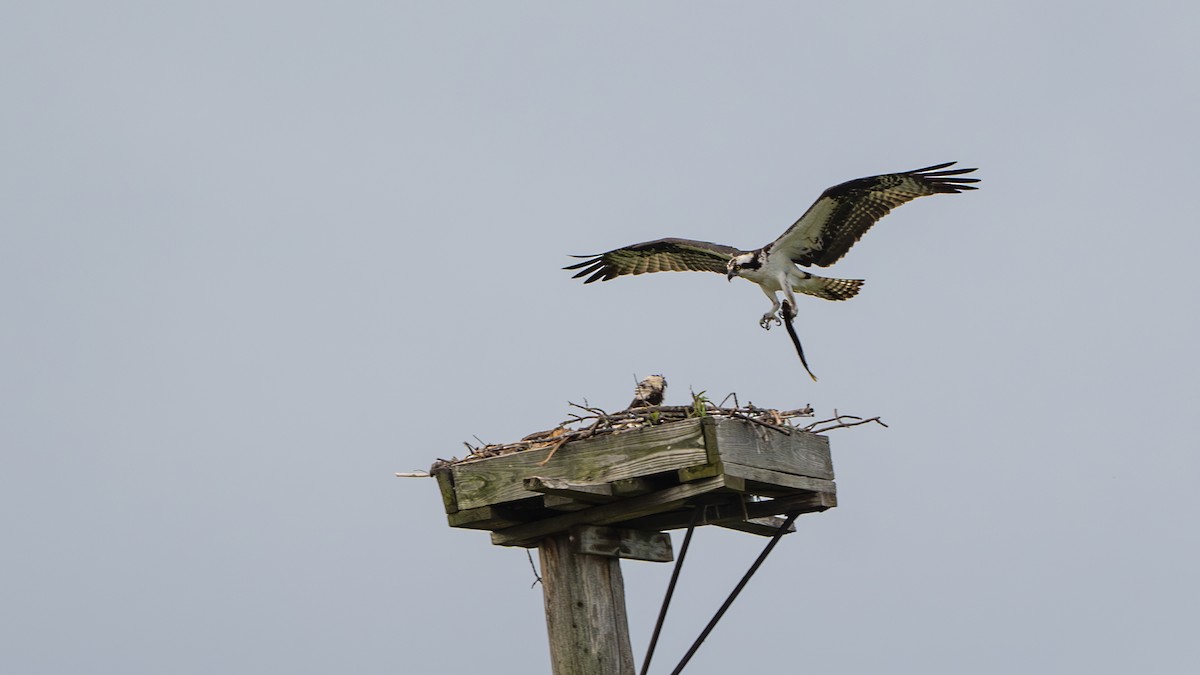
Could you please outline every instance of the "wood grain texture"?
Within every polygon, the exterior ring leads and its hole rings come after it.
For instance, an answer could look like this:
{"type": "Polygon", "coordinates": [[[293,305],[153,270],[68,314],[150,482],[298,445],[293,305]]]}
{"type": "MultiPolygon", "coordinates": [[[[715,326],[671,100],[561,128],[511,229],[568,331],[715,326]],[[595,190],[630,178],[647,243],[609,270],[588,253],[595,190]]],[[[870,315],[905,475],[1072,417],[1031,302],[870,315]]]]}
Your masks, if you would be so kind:
{"type": "Polygon", "coordinates": [[[630,529],[626,528],[584,525],[571,528],[570,534],[578,552],[587,555],[594,555],[654,562],[670,562],[674,559],[670,536],[665,533],[630,529]]]}
{"type": "Polygon", "coordinates": [[[591,484],[582,484],[560,479],[551,479],[539,477],[531,477],[524,480],[524,489],[544,494],[543,502],[546,509],[564,511],[578,511],[596,504],[613,502],[618,499],[652,492],[654,488],[650,482],[643,478],[622,479],[611,483],[591,484]]]}
{"type": "Polygon", "coordinates": [[[796,431],[788,435],[768,430],[758,425],[737,420],[724,420],[715,426],[718,449],[721,461],[780,472],[830,480],[834,478],[828,439],[823,436],[796,431]]]}
{"type": "Polygon", "coordinates": [[[720,476],[673,487],[652,493],[597,506],[579,511],[565,513],[540,520],[492,532],[492,543],[497,545],[524,546],[550,535],[563,532],[573,526],[583,524],[604,525],[680,508],[688,499],[722,488],[725,484],[720,476]]]}
{"type": "Polygon", "coordinates": [[[454,527],[471,529],[494,530],[513,526],[525,522],[511,515],[510,510],[503,507],[490,506],[458,511],[447,515],[450,526],[454,527]]]}
{"type": "Polygon", "coordinates": [[[436,480],[442,497],[445,510],[447,514],[452,514],[459,510],[458,508],[453,481],[452,473],[449,467],[442,467],[431,472],[431,474],[436,480]]]}
{"type": "Polygon", "coordinates": [[[451,468],[457,508],[464,509],[501,503],[537,495],[524,488],[523,481],[526,477],[558,478],[580,483],[603,483],[669,471],[705,463],[707,457],[699,420],[688,420],[680,423],[653,427],[566,444],[543,466],[538,466],[549,455],[550,449],[524,451],[477,461],[459,463],[451,468]]]}
{"type": "Polygon", "coordinates": [[[778,496],[792,493],[797,490],[836,493],[836,485],[834,481],[791,474],[732,463],[725,463],[721,466],[727,479],[732,486],[734,480],[742,480],[741,492],[769,496],[778,496]]]}
{"type": "Polygon", "coordinates": [[[630,644],[623,583],[619,559],[592,555],[580,555],[574,551],[570,536],[565,533],[543,539],[539,546],[539,553],[552,671],[554,675],[634,675],[635,668],[630,644]]]}
{"type": "MultiPolygon", "coordinates": [[[[524,451],[441,467],[435,472],[451,526],[493,530],[492,542],[498,545],[533,547],[543,537],[564,533],[568,528],[584,524],[629,526],[657,530],[686,526],[690,507],[716,503],[736,505],[736,512],[719,507],[721,523],[777,514],[764,512],[761,505],[743,497],[753,495],[781,500],[798,496],[802,511],[819,511],[836,504],[836,488],[827,438],[797,431],[789,434],[746,421],[706,417],[568,443],[560,447],[543,466],[550,449],[524,451]],[[829,502],[811,501],[813,493],[829,495],[829,502]]],[[[733,525],[741,529],[761,531],[762,527],[733,525]]]]}
{"type": "Polygon", "coordinates": [[[559,478],[547,478],[539,476],[524,478],[523,489],[547,495],[553,495],[570,498],[577,501],[592,503],[606,503],[614,500],[612,485],[605,483],[580,483],[559,478]]]}

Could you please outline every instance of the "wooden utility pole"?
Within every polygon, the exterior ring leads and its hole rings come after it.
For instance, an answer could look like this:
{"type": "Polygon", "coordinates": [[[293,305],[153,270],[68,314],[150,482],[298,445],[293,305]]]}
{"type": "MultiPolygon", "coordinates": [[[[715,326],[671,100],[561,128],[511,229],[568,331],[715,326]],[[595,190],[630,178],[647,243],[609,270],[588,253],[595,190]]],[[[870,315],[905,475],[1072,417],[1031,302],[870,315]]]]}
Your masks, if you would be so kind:
{"type": "Polygon", "coordinates": [[[674,560],[667,530],[688,527],[699,508],[701,525],[714,525],[766,536],[775,535],[783,522],[776,514],[820,512],[837,505],[828,441],[824,436],[736,419],[704,417],[648,426],[634,430],[467,461],[435,465],[431,472],[438,480],[450,526],[492,531],[493,544],[539,548],[550,651],[554,675],[635,675],[630,644],[620,558],[664,562],[674,560]]]}
{"type": "Polygon", "coordinates": [[[630,642],[625,603],[623,579],[618,558],[578,553],[569,533],[545,537],[539,544],[539,551],[550,652],[554,675],[634,675],[635,669],[630,642]]]}

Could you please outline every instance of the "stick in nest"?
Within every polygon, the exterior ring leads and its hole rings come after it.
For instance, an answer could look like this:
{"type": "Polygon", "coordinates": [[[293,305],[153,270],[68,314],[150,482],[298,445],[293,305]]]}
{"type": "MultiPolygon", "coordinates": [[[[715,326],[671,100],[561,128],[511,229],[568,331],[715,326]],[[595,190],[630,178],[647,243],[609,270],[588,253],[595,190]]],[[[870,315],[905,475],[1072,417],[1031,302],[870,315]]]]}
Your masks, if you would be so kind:
{"type": "Polygon", "coordinates": [[[810,433],[823,433],[830,430],[841,428],[846,428],[874,422],[886,428],[889,426],[877,416],[865,419],[855,416],[839,414],[835,408],[833,418],[828,419],[815,422],[803,428],[802,430],[810,433]]]}
{"type": "Polygon", "coordinates": [[[874,422],[887,427],[878,417],[867,419],[840,414],[835,410],[834,417],[801,427],[794,425],[791,420],[797,417],[814,417],[812,406],[787,410],[756,407],[751,403],[744,406],[739,405],[736,396],[731,395],[722,400],[722,405],[733,397],[734,407],[713,404],[702,396],[689,406],[652,406],[638,407],[610,413],[594,406],[569,403],[577,412],[569,413],[570,418],[551,430],[532,433],[515,443],[474,446],[467,444],[470,453],[462,461],[491,457],[520,451],[549,448],[550,452],[540,464],[545,465],[563,444],[573,441],[707,416],[743,420],[759,427],[789,434],[797,430],[814,433],[874,422]],[[568,428],[569,424],[580,428],[568,428]]]}

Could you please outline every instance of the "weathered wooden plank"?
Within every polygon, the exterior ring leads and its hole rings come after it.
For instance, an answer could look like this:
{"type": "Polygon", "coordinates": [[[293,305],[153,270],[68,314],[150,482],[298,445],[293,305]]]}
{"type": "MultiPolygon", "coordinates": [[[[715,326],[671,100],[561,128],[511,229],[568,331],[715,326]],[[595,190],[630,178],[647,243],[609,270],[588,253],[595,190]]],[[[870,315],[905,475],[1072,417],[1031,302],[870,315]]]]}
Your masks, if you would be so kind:
{"type": "Polygon", "coordinates": [[[722,478],[717,477],[672,487],[652,493],[597,506],[581,511],[565,513],[540,520],[492,532],[492,543],[497,545],[516,546],[529,545],[544,537],[565,531],[573,526],[582,524],[603,525],[632,519],[658,512],[675,509],[691,498],[722,488],[724,484],[722,478]]]}
{"type": "Polygon", "coordinates": [[[607,503],[622,498],[652,492],[654,488],[650,481],[643,478],[623,479],[612,483],[592,484],[582,484],[560,479],[533,477],[524,479],[524,489],[544,494],[544,506],[549,509],[564,511],[578,511],[600,503],[607,503]]]}
{"type": "Polygon", "coordinates": [[[715,418],[709,417],[701,418],[701,428],[704,438],[707,454],[707,463],[711,465],[715,465],[719,463],[721,459],[718,452],[718,437],[716,431],[716,427],[721,423],[715,418]]]}
{"type": "Polygon", "coordinates": [[[489,506],[457,511],[447,515],[450,527],[487,530],[495,530],[514,526],[527,521],[513,517],[510,510],[501,507],[489,506]]]}
{"type": "Polygon", "coordinates": [[[571,528],[570,534],[578,552],[582,554],[622,558],[655,562],[670,562],[674,559],[670,536],[662,532],[654,532],[621,528],[585,525],[571,528]]]}
{"type": "Polygon", "coordinates": [[[611,484],[605,483],[596,484],[588,483],[580,483],[559,478],[548,478],[536,476],[523,479],[523,489],[547,495],[567,497],[573,500],[592,503],[606,503],[614,500],[613,491],[611,484]]]}
{"type": "Polygon", "coordinates": [[[730,486],[741,492],[770,496],[781,496],[800,490],[835,493],[836,485],[834,481],[786,473],[731,463],[724,463],[722,467],[728,480],[735,478],[744,481],[741,488],[734,487],[733,481],[729,480],[730,486]]]}
{"type": "Polygon", "coordinates": [[[554,495],[546,495],[543,500],[545,508],[556,511],[577,511],[587,509],[594,505],[594,502],[587,502],[577,501],[572,498],[554,495]]]}
{"type": "Polygon", "coordinates": [[[612,488],[613,496],[621,498],[646,494],[654,491],[655,487],[649,479],[642,477],[614,480],[609,484],[612,488]]]}
{"type": "Polygon", "coordinates": [[[680,482],[690,482],[696,480],[717,476],[722,474],[721,463],[718,461],[699,465],[687,467],[677,470],[677,477],[680,482]]]}
{"type": "MultiPolygon", "coordinates": [[[[774,516],[739,521],[725,521],[714,524],[720,527],[731,529],[761,536],[774,536],[786,519],[774,516]]],[[[784,534],[794,533],[796,529],[794,522],[789,525],[784,534]]]]}
{"type": "Polygon", "coordinates": [[[774,499],[747,503],[747,510],[752,517],[761,517],[789,513],[796,511],[803,513],[821,512],[837,506],[836,493],[818,492],[812,492],[780,497],[774,499]]]}
{"type": "Polygon", "coordinates": [[[574,551],[568,533],[542,539],[539,552],[552,671],[554,675],[633,675],[635,670],[630,643],[620,559],[579,554],[574,551]]]}
{"type": "MultiPolygon", "coordinates": [[[[691,507],[704,509],[698,525],[722,524],[726,522],[751,520],[796,511],[802,513],[820,512],[836,506],[836,496],[830,493],[804,492],[770,500],[743,502],[741,495],[728,495],[727,500],[691,507]]],[[[622,527],[646,530],[667,530],[685,528],[691,521],[692,512],[690,508],[654,514],[618,523],[622,527]]]]}
{"type": "Polygon", "coordinates": [[[447,514],[455,513],[458,509],[451,470],[448,466],[443,466],[431,471],[431,475],[437,480],[438,486],[442,497],[445,510],[447,514]]]}
{"type": "Polygon", "coordinates": [[[560,478],[582,483],[605,483],[675,470],[704,463],[707,458],[699,419],[682,422],[568,443],[559,448],[551,460],[543,466],[538,466],[550,454],[550,449],[531,450],[453,465],[452,470],[458,509],[463,509],[501,503],[536,495],[522,486],[525,477],[560,478]]]}
{"type": "Polygon", "coordinates": [[[679,509],[644,516],[618,523],[622,527],[643,530],[669,530],[688,526],[695,509],[704,509],[696,526],[702,526],[720,519],[719,514],[724,514],[726,518],[744,518],[743,510],[740,504],[742,496],[735,494],[717,492],[706,496],[701,500],[692,500],[679,509]]]}
{"type": "Polygon", "coordinates": [[[796,431],[789,435],[772,431],[761,426],[738,420],[722,420],[715,428],[719,454],[722,462],[829,480],[834,478],[828,439],[822,436],[796,431]]]}

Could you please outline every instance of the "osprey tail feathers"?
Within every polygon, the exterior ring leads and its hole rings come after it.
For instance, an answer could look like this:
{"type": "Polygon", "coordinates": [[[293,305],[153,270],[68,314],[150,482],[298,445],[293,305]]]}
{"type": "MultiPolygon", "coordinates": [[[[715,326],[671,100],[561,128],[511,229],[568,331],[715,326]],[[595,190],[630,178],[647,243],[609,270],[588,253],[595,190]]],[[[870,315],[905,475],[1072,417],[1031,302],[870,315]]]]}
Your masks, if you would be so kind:
{"type": "Polygon", "coordinates": [[[793,285],[793,291],[833,301],[847,300],[855,296],[859,291],[865,280],[855,280],[827,278],[814,275],[810,275],[809,277],[793,285]]]}

